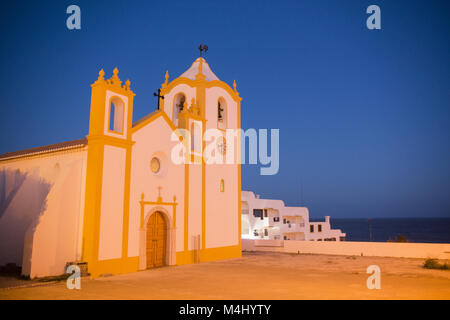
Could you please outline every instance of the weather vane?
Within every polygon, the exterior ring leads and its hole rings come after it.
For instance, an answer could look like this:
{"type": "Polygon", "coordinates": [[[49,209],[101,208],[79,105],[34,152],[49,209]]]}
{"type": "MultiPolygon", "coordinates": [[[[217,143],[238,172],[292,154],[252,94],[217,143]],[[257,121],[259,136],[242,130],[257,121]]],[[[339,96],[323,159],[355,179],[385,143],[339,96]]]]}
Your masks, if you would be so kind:
{"type": "Polygon", "coordinates": [[[200,52],[200,57],[202,57],[202,53],[203,51],[206,55],[207,50],[208,52],[208,47],[209,46],[205,45],[200,44],[198,48],[200,52]]]}

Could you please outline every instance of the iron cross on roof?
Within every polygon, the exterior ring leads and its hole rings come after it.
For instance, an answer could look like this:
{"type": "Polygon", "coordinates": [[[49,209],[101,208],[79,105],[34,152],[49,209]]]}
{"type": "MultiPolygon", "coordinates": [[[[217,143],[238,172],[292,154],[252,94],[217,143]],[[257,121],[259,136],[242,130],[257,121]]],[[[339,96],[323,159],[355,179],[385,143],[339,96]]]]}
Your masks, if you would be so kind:
{"type": "Polygon", "coordinates": [[[157,187],[158,191],[158,196],[160,199],[161,195],[161,192],[162,186],[159,186],[157,187]]]}
{"type": "Polygon", "coordinates": [[[158,186],[158,195],[157,202],[162,202],[161,191],[162,187],[160,186],[158,186]]]}
{"type": "Polygon", "coordinates": [[[160,110],[160,99],[164,99],[164,97],[165,96],[161,95],[161,89],[158,89],[158,93],[154,93],[154,96],[157,97],[158,97],[157,109],[160,110]]]}
{"type": "Polygon", "coordinates": [[[206,55],[207,50],[208,52],[208,47],[209,46],[205,45],[200,44],[198,48],[200,52],[200,57],[202,57],[202,53],[203,51],[206,55]]]}

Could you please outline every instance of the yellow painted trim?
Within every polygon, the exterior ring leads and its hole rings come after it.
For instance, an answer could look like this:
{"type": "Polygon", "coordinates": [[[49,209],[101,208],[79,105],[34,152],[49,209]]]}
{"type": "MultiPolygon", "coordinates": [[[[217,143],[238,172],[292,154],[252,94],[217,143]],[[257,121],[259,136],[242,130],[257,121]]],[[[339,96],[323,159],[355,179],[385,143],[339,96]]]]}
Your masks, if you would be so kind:
{"type": "Polygon", "coordinates": [[[88,143],[88,147],[90,143],[98,142],[103,144],[117,147],[122,148],[130,148],[135,142],[121,138],[109,136],[107,135],[98,135],[92,136],[94,135],[89,135],[88,137],[87,135],[88,143]]]}
{"type": "Polygon", "coordinates": [[[150,123],[154,121],[160,117],[163,117],[172,130],[176,132],[177,128],[163,110],[160,110],[153,112],[155,114],[144,121],[143,121],[137,125],[132,127],[130,131],[131,131],[132,134],[136,132],[150,123]]]}
{"type": "Polygon", "coordinates": [[[145,208],[141,200],[140,205],[141,210],[140,213],[140,228],[143,228],[144,226],[145,212],[145,208]]]}
{"type": "Polygon", "coordinates": [[[141,204],[146,205],[162,205],[175,206],[179,204],[176,202],[171,202],[155,201],[140,201],[141,204]]]}
{"type": "Polygon", "coordinates": [[[177,229],[176,228],[176,217],[177,219],[176,212],[176,207],[177,205],[176,200],[176,196],[174,196],[173,212],[173,228],[177,229]]]}
{"type": "MultiPolygon", "coordinates": [[[[202,215],[202,223],[201,228],[202,232],[201,243],[201,248],[204,249],[206,248],[206,163],[203,158],[205,151],[206,146],[202,139],[202,149],[201,155],[202,175],[201,179],[202,183],[202,201],[201,205],[202,215]]],[[[197,85],[196,92],[196,102],[200,109],[200,115],[202,118],[202,137],[206,130],[206,119],[205,121],[206,113],[206,90],[204,85],[206,81],[196,81],[197,85]]],[[[199,69],[199,74],[201,74],[201,69],[199,69]]],[[[200,62],[200,66],[202,65],[200,62]]]]}
{"type": "MultiPolygon", "coordinates": [[[[123,259],[118,259],[102,260],[98,261],[94,270],[89,270],[92,277],[97,277],[103,274],[119,274],[139,271],[139,257],[130,257],[123,259]]],[[[229,246],[213,248],[208,248],[200,250],[201,260],[203,262],[222,260],[242,257],[242,252],[240,244],[233,246],[229,246]]],[[[196,258],[197,250],[189,250],[187,251],[182,251],[176,252],[176,264],[178,265],[191,264],[196,262],[196,258]]]]}
{"type": "Polygon", "coordinates": [[[129,88],[129,82],[124,86],[120,86],[120,81],[115,73],[116,79],[105,81],[102,76],[92,85],[90,123],[88,140],[86,178],[82,249],[82,260],[88,263],[88,272],[95,276],[105,273],[118,273],[138,271],[138,258],[128,258],[128,239],[130,184],[131,164],[131,149],[134,143],[131,139],[132,114],[134,93],[129,88]],[[106,144],[125,149],[126,153],[125,164],[124,193],[122,243],[122,258],[102,261],[98,261],[102,194],[104,151],[106,144]],[[122,133],[126,128],[127,136],[122,138],[105,135],[105,121],[106,111],[105,107],[107,90],[113,93],[109,101],[108,109],[113,98],[118,98],[123,104],[123,122],[122,133]],[[115,94],[128,96],[128,104],[115,94]],[[127,118],[125,123],[125,108],[127,108],[127,118]]]}
{"type": "Polygon", "coordinates": [[[89,124],[89,135],[104,135],[105,110],[106,91],[107,89],[106,85],[92,85],[91,100],[90,117],[89,124]]]}
{"type": "MultiPolygon", "coordinates": [[[[241,200],[242,202],[241,195],[241,166],[240,162],[241,158],[241,132],[239,129],[238,134],[237,140],[237,144],[238,174],[237,180],[238,200],[238,210],[237,214],[238,222],[238,243],[240,247],[241,245],[241,200]]],[[[241,129],[241,107],[240,100],[237,104],[237,127],[241,129]]]]}
{"type": "Polygon", "coordinates": [[[99,224],[101,205],[102,182],[103,174],[103,159],[104,149],[103,144],[99,141],[88,142],[87,168],[86,171],[86,188],[83,232],[82,249],[82,260],[88,263],[88,271],[95,270],[95,265],[98,259],[99,233],[99,224]]]}
{"type": "Polygon", "coordinates": [[[182,118],[188,119],[192,119],[198,121],[207,121],[200,115],[196,115],[192,113],[187,112],[183,112],[179,114],[179,119],[182,118]]]}
{"type": "MultiPolygon", "coordinates": [[[[200,261],[203,262],[222,260],[242,257],[242,251],[240,245],[233,246],[227,246],[223,247],[200,249],[200,261]]],[[[190,250],[186,251],[182,251],[176,252],[176,264],[179,265],[192,264],[197,262],[197,250],[190,250]]]]}
{"type": "Polygon", "coordinates": [[[134,133],[143,127],[157,119],[161,116],[162,116],[160,109],[159,111],[155,111],[153,112],[154,114],[150,117],[144,121],[135,126],[134,126],[131,128],[131,132],[134,133]]]}
{"type": "Polygon", "coordinates": [[[218,87],[219,87],[225,90],[231,96],[234,101],[239,102],[242,100],[242,99],[236,91],[235,91],[227,84],[226,83],[219,80],[214,80],[212,81],[207,81],[205,87],[205,88],[218,87]]]}
{"type": "Polygon", "coordinates": [[[201,252],[201,261],[204,262],[220,260],[228,259],[233,258],[238,258],[242,257],[242,254],[241,245],[236,245],[234,246],[230,246],[215,248],[210,248],[202,249],[201,252]]]}
{"type": "Polygon", "coordinates": [[[167,114],[163,111],[160,112],[162,112],[162,116],[166,121],[167,123],[174,132],[175,130],[176,132],[177,128],[170,119],[167,114]]]}
{"type": "Polygon", "coordinates": [[[108,80],[99,80],[92,84],[91,83],[91,88],[103,88],[103,90],[108,90],[116,92],[116,93],[121,95],[130,97],[134,97],[135,95],[131,89],[126,89],[122,86],[119,86],[107,83],[108,80]]]}
{"type": "Polygon", "coordinates": [[[179,204],[176,202],[176,198],[174,195],[174,202],[165,202],[160,198],[157,199],[157,201],[145,201],[144,198],[144,193],[142,193],[141,196],[141,200],[139,201],[141,210],[140,211],[140,227],[142,228],[144,227],[145,213],[145,205],[151,205],[168,206],[172,206],[172,210],[173,216],[172,218],[173,222],[173,226],[176,227],[176,206],[179,204]]]}
{"type": "Polygon", "coordinates": [[[190,164],[201,164],[203,160],[203,158],[201,154],[199,153],[193,153],[192,151],[190,152],[186,152],[186,158],[185,156],[186,161],[190,164]]]}
{"type": "Polygon", "coordinates": [[[165,95],[178,85],[185,84],[191,87],[197,87],[200,83],[204,88],[219,87],[225,90],[231,96],[233,100],[237,102],[241,101],[241,98],[238,93],[233,90],[229,85],[222,81],[218,80],[207,81],[205,80],[192,80],[188,78],[184,77],[179,77],[170,82],[169,84],[161,89],[161,94],[165,95]]]}
{"type": "Polygon", "coordinates": [[[128,252],[129,230],[129,222],[130,200],[130,196],[131,164],[131,148],[127,148],[126,151],[125,175],[124,188],[123,211],[123,227],[122,236],[123,234],[122,243],[122,258],[123,260],[128,258],[128,252]]]}
{"type": "Polygon", "coordinates": [[[104,260],[99,260],[96,265],[94,270],[88,266],[90,275],[95,278],[100,276],[104,274],[112,274],[114,275],[139,271],[139,257],[129,257],[125,258],[114,259],[104,260]]]}

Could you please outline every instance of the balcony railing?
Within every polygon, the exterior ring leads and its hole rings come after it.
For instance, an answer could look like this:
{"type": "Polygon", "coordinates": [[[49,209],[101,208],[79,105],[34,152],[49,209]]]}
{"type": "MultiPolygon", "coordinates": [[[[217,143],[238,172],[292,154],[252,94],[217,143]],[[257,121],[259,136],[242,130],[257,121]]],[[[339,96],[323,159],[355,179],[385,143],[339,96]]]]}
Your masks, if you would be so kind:
{"type": "Polygon", "coordinates": [[[305,223],[290,223],[286,224],[288,228],[294,229],[298,229],[303,228],[305,227],[305,223]]]}

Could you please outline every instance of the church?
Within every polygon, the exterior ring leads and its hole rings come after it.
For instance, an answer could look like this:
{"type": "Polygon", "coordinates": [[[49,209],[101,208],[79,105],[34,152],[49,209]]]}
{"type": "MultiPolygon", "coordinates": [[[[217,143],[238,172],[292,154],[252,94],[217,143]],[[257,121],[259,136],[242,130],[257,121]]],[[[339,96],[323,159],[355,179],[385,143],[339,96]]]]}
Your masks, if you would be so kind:
{"type": "MultiPolygon", "coordinates": [[[[240,129],[240,97],[234,82],[232,87],[217,78],[204,58],[200,57],[180,77],[170,80],[168,71],[157,95],[159,109],[133,123],[133,104],[134,94],[129,80],[122,82],[117,67],[109,79],[101,69],[98,78],[91,86],[91,96],[89,132],[86,138],[0,155],[0,266],[11,262],[22,267],[22,274],[31,278],[62,275],[69,264],[85,265],[90,276],[125,273],[168,265],[179,265],[232,258],[241,256],[241,168],[239,162],[223,164],[207,164],[202,160],[205,147],[203,133],[211,128],[224,133],[228,129],[240,129]],[[176,164],[173,160],[173,150],[181,142],[187,145],[182,155],[188,161],[176,164]]],[[[227,151],[228,141],[217,139],[217,153],[223,156],[227,151]]],[[[240,140],[238,136],[234,147],[239,158],[240,140]]]]}

